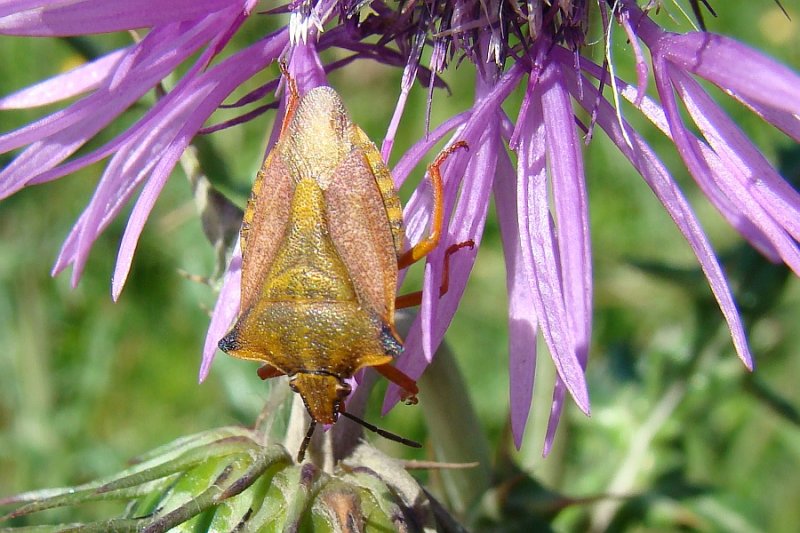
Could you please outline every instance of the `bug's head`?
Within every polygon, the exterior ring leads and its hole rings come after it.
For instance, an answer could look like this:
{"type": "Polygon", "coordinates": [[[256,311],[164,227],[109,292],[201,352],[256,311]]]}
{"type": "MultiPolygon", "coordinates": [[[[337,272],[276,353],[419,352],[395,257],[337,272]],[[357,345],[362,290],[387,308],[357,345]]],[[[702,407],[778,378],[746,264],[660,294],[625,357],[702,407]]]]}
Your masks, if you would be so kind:
{"type": "Polygon", "coordinates": [[[289,384],[292,390],[300,395],[312,419],[322,424],[333,424],[337,420],[345,399],[351,393],[351,386],[338,377],[330,374],[322,373],[300,372],[290,377],[289,384]]]}

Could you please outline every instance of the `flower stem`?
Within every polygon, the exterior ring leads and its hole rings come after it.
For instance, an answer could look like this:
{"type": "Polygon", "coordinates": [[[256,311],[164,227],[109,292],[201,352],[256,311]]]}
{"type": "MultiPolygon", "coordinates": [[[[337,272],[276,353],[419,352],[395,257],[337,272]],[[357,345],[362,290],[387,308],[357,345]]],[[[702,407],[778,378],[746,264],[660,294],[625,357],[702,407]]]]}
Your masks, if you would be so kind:
{"type": "Polygon", "coordinates": [[[491,470],[489,445],[468,395],[465,383],[450,349],[443,343],[433,361],[420,380],[420,400],[436,458],[441,461],[457,463],[478,462],[478,467],[466,469],[442,469],[438,471],[451,511],[462,515],[473,506],[490,486],[491,470]]]}

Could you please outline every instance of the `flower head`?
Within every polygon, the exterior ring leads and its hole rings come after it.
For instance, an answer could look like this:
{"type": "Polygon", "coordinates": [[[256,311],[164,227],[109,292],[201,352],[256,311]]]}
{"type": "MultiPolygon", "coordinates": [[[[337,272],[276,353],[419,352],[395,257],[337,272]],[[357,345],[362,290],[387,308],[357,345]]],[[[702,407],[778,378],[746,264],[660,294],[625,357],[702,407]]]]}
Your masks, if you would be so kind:
{"type": "MultiPolygon", "coordinates": [[[[393,173],[398,186],[438,141],[448,136],[472,146],[468,155],[451,158],[444,169],[446,226],[442,244],[427,258],[422,303],[397,367],[416,378],[430,362],[456,310],[478,251],[461,250],[450,259],[449,291],[440,298],[446,248],[468,240],[480,243],[491,198],[496,201],[507,269],[512,431],[519,446],[532,399],[536,337],[541,330],[558,373],[545,448],[550,448],[567,392],[587,414],[589,398],[584,375],[591,336],[592,300],[591,245],[581,137],[602,129],[653,190],[695,253],[731,331],[736,351],[749,369],[753,365],[742,323],[721,267],[693,211],[660,158],[624,118],[627,112],[641,112],[670,138],[699,187],[730,224],[767,257],[800,272],[800,198],[701,85],[701,80],[714,84],[795,140],[800,140],[800,75],[740,43],[705,31],[676,34],[660,28],[634,0],[609,1],[425,0],[395,3],[378,0],[296,0],[266,14],[290,13],[288,26],[221,60],[220,54],[242,23],[254,14],[257,2],[228,0],[158,3],[146,0],[124,3],[81,0],[74,2],[10,2],[0,10],[0,33],[19,35],[68,35],[150,28],[138,42],[0,100],[0,109],[37,106],[84,94],[77,102],[19,129],[0,135],[0,152],[25,148],[0,174],[0,198],[26,186],[49,181],[102,158],[110,159],[92,200],[67,239],[54,268],[54,274],[73,264],[73,283],[78,281],[92,243],[140,186],[141,191],[123,237],[113,281],[113,297],[118,297],[128,273],[138,237],[159,193],[181,154],[212,114],[240,84],[283,56],[302,93],[325,82],[326,72],[367,59],[404,69],[398,102],[381,149],[388,161],[409,92],[417,79],[432,91],[443,84],[438,76],[450,63],[473,62],[476,76],[473,107],[443,122],[404,153],[393,173]],[[152,109],[126,131],[101,148],[70,160],[79,148],[186,59],[200,52],[194,64],[152,109]],[[637,67],[636,81],[619,79],[611,59],[611,33],[621,28],[630,41],[637,67]],[[596,9],[603,24],[604,61],[599,65],[588,53],[591,12],[596,9]],[[517,87],[525,87],[518,111],[509,114],[502,105],[517,87]],[[347,51],[346,57],[324,65],[319,53],[327,48],[347,51]],[[592,118],[586,123],[575,115],[580,108],[592,118]],[[646,94],[651,72],[656,95],[646,94]],[[422,60],[425,47],[432,48],[427,67],[422,60]],[[620,96],[634,106],[623,111],[620,96]]],[[[234,253],[209,329],[201,375],[206,376],[218,341],[233,320],[237,311],[240,257],[234,253]]],[[[418,188],[404,210],[408,237],[414,243],[424,235],[430,219],[430,193],[425,185],[418,188]]],[[[231,105],[242,106],[257,100],[279,85],[277,79],[231,105]]],[[[203,130],[210,133],[254,116],[247,112],[240,119],[203,130]]],[[[384,405],[388,409],[398,398],[398,390],[390,388],[384,405]]]]}
{"type": "Polygon", "coordinates": [[[315,529],[338,531],[369,526],[400,530],[433,529],[444,510],[432,511],[434,503],[403,467],[402,463],[384,455],[363,443],[352,451],[333,471],[327,472],[311,463],[295,465],[279,444],[264,444],[261,431],[234,427],[223,427],[183,437],[148,453],[129,468],[106,478],[67,488],[41,490],[0,498],[0,506],[15,506],[13,510],[0,516],[0,522],[50,509],[75,507],[90,502],[118,500],[127,504],[125,513],[120,516],[81,524],[84,529],[107,530],[164,531],[190,528],[194,531],[259,531],[278,526],[297,529],[312,523],[315,529]]]}

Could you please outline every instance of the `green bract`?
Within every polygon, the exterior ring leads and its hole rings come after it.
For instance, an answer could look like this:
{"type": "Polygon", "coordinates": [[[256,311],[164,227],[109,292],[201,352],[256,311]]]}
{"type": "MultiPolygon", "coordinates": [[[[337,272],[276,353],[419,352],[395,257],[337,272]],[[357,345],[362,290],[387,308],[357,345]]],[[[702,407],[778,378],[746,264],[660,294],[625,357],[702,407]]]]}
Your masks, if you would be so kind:
{"type": "Polygon", "coordinates": [[[28,492],[0,500],[0,505],[19,505],[1,519],[6,520],[48,509],[106,500],[130,501],[122,516],[92,523],[10,528],[6,530],[65,531],[85,532],[130,531],[156,532],[168,530],[182,532],[259,531],[435,531],[429,499],[400,463],[363,444],[358,445],[351,455],[338,463],[332,472],[326,472],[311,463],[296,464],[281,444],[262,444],[263,435],[257,431],[238,427],[225,427],[179,439],[144,456],[133,466],[110,477],[75,487],[28,492]]]}

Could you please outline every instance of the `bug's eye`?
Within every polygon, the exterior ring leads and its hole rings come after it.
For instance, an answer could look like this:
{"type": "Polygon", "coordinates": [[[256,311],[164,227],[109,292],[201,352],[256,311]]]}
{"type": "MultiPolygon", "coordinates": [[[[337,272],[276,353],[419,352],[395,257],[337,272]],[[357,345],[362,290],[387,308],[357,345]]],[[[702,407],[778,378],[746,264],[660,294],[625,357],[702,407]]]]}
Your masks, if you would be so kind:
{"type": "Polygon", "coordinates": [[[294,378],[293,378],[289,380],[289,386],[292,391],[297,392],[298,392],[298,389],[294,378]]]}
{"type": "Polygon", "coordinates": [[[340,397],[346,396],[350,394],[352,390],[352,387],[347,383],[339,383],[336,388],[338,393],[340,397]]]}

